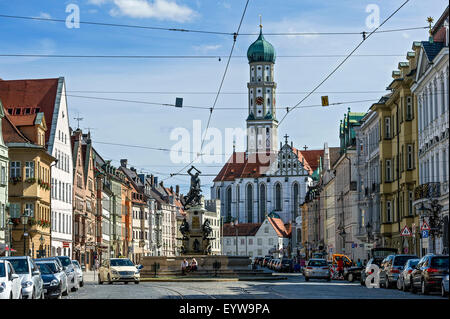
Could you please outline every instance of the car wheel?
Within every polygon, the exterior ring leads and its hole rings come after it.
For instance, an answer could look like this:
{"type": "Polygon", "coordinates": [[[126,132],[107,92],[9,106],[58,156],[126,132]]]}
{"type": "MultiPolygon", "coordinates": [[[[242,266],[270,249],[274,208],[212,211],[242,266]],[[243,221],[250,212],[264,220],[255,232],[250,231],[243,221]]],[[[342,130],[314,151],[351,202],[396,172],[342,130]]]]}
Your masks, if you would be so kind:
{"type": "Polygon", "coordinates": [[[108,274],[108,284],[112,285],[110,284],[114,283],[111,281],[110,274],[108,274]]]}
{"type": "Polygon", "coordinates": [[[84,285],[84,281],[81,281],[80,283],[80,287],[83,287],[84,285]]]}
{"type": "Polygon", "coordinates": [[[326,279],[328,283],[329,282],[331,281],[331,280],[331,276],[326,279]]]}
{"type": "Polygon", "coordinates": [[[403,279],[402,284],[402,291],[405,292],[407,291],[407,288],[403,279]]]}
{"type": "Polygon", "coordinates": [[[98,278],[98,284],[101,285],[103,284],[103,281],[101,281],[101,277],[99,273],[98,278]]]}
{"type": "Polygon", "coordinates": [[[347,279],[349,282],[353,282],[354,281],[354,277],[352,273],[350,273],[349,275],[348,273],[347,279]]]}
{"type": "Polygon", "coordinates": [[[141,282],[139,281],[135,281],[135,284],[139,284],[141,282]]]}
{"type": "Polygon", "coordinates": [[[124,284],[128,284],[127,280],[126,282],[125,280],[124,284]]]}
{"type": "Polygon", "coordinates": [[[444,289],[444,285],[442,283],[441,285],[441,295],[442,297],[446,297],[446,294],[444,289]]]}
{"type": "Polygon", "coordinates": [[[428,288],[423,280],[422,279],[421,287],[421,291],[423,295],[427,295],[429,291],[428,292],[428,288]]]}
{"type": "Polygon", "coordinates": [[[414,294],[417,292],[415,287],[413,281],[411,281],[410,286],[410,292],[414,294]]]}
{"type": "Polygon", "coordinates": [[[390,287],[389,278],[388,280],[387,275],[384,282],[384,288],[389,289],[390,287]]]}
{"type": "Polygon", "coordinates": [[[308,282],[309,280],[309,278],[307,277],[305,277],[305,281],[308,282]]]}

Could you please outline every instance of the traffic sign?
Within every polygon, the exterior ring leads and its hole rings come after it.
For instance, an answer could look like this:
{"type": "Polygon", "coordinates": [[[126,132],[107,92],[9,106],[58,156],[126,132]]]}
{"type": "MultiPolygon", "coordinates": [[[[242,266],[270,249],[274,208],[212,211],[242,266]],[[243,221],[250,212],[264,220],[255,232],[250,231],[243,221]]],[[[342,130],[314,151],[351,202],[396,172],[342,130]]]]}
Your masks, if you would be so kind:
{"type": "Polygon", "coordinates": [[[329,103],[328,96],[322,96],[321,98],[322,102],[322,106],[329,106],[329,103]]]}
{"type": "Polygon", "coordinates": [[[407,226],[406,224],[405,226],[401,232],[401,234],[399,235],[404,236],[411,236],[411,232],[407,226]]]}
{"type": "Polygon", "coordinates": [[[422,238],[428,238],[429,236],[429,231],[427,230],[422,230],[422,238]]]}
{"type": "Polygon", "coordinates": [[[425,230],[429,231],[430,229],[430,228],[427,222],[424,220],[422,224],[421,229],[422,231],[425,230]]]}

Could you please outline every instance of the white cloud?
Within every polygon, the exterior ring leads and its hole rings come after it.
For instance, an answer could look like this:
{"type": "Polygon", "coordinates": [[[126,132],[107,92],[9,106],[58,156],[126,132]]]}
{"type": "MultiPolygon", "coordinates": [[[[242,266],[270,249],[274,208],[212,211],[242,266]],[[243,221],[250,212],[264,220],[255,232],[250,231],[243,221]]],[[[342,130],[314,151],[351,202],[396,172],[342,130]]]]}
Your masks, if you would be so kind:
{"type": "Polygon", "coordinates": [[[47,13],[43,12],[41,12],[39,16],[39,18],[50,19],[51,17],[51,15],[47,13]]]}
{"type": "Polygon", "coordinates": [[[216,45],[204,45],[194,46],[194,49],[197,51],[201,52],[206,53],[206,52],[215,51],[223,46],[218,44],[216,45]]]}
{"type": "Polygon", "coordinates": [[[155,18],[159,20],[170,20],[180,22],[184,22],[191,21],[197,14],[197,12],[186,6],[182,5],[178,5],[175,1],[167,0],[154,0],[152,3],[147,0],[112,0],[117,7],[110,10],[110,14],[113,16],[122,15],[128,16],[134,18],[155,18]]]}
{"type": "Polygon", "coordinates": [[[88,0],[88,3],[91,4],[99,6],[102,5],[108,1],[109,0],[88,0]]]}

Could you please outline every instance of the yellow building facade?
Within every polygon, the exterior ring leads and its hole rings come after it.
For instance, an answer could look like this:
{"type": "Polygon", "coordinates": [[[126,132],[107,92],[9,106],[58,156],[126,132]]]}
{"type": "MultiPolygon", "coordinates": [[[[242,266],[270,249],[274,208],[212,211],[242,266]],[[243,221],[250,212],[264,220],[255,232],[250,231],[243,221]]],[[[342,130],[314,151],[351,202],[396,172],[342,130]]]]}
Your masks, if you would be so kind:
{"type": "Polygon", "coordinates": [[[372,105],[371,109],[377,112],[380,130],[379,151],[380,161],[381,235],[383,239],[383,247],[397,248],[399,253],[420,254],[419,239],[419,218],[413,205],[415,188],[418,184],[418,159],[416,155],[418,145],[417,100],[410,90],[413,84],[417,65],[418,46],[414,43],[413,50],[407,54],[407,62],[400,62],[397,69],[392,74],[393,80],[388,88],[391,92],[372,105]]]}

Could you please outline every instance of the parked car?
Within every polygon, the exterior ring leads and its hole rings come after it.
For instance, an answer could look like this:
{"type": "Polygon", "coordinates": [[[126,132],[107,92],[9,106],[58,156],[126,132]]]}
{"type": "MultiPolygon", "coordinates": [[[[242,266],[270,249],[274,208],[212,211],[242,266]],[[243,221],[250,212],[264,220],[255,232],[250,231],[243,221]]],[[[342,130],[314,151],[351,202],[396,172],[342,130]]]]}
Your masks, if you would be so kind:
{"type": "Polygon", "coordinates": [[[67,276],[68,280],[69,288],[73,291],[77,291],[80,287],[75,269],[70,258],[66,256],[56,256],[56,258],[60,261],[67,276]]]}
{"type": "Polygon", "coordinates": [[[99,284],[103,284],[103,282],[108,282],[110,285],[114,282],[123,282],[126,284],[129,282],[135,282],[135,284],[139,284],[140,280],[140,269],[144,268],[141,264],[137,267],[131,260],[127,258],[112,258],[104,260],[99,270],[98,279],[99,284]]]}
{"type": "Polygon", "coordinates": [[[449,274],[446,274],[448,275],[444,277],[441,284],[441,293],[442,297],[446,297],[448,295],[449,289],[449,274]]]}
{"type": "Polygon", "coordinates": [[[60,282],[62,295],[64,296],[68,295],[69,291],[69,287],[68,278],[66,272],[65,272],[61,263],[58,258],[54,257],[51,257],[47,258],[43,258],[35,259],[36,264],[38,265],[43,263],[47,265],[53,272],[60,282]]]}
{"type": "Polygon", "coordinates": [[[332,280],[331,279],[331,274],[330,269],[326,260],[324,259],[310,259],[307,264],[305,268],[304,273],[305,281],[310,281],[308,280],[313,278],[317,279],[325,279],[328,281],[332,280]]]}
{"type": "Polygon", "coordinates": [[[441,289],[441,283],[444,277],[448,276],[449,270],[449,255],[438,255],[430,254],[423,257],[419,262],[416,267],[413,271],[411,275],[412,279],[411,290],[415,294],[419,288],[423,294],[428,294],[429,291],[435,289],[441,289]]]}
{"type": "Polygon", "coordinates": [[[365,281],[367,277],[367,274],[371,265],[375,265],[381,268],[381,264],[384,259],[388,256],[393,254],[397,254],[398,249],[392,248],[383,247],[379,247],[377,248],[372,248],[370,252],[370,258],[365,267],[365,268],[362,269],[361,273],[361,277],[360,281],[361,285],[365,286],[365,281]]]}
{"type": "Polygon", "coordinates": [[[268,267],[268,265],[269,261],[273,258],[269,257],[265,256],[267,257],[264,257],[262,264],[263,267],[268,267]]]}
{"type": "Polygon", "coordinates": [[[44,285],[44,290],[45,298],[50,299],[57,298],[57,299],[61,298],[62,292],[62,285],[60,281],[56,275],[57,273],[56,268],[54,272],[50,267],[50,263],[40,262],[42,263],[36,263],[40,269],[41,275],[44,285]]]}
{"type": "Polygon", "coordinates": [[[7,257],[0,257],[0,260],[5,260],[9,261],[12,265],[15,271],[15,273],[19,275],[21,281],[22,291],[21,291],[23,299],[44,299],[44,294],[43,281],[38,267],[32,259],[28,256],[9,256],[7,257]]]}
{"type": "Polygon", "coordinates": [[[22,290],[21,281],[18,274],[16,274],[14,269],[12,265],[9,261],[5,260],[0,260],[0,299],[22,299],[21,290],[22,290]]]}
{"type": "Polygon", "coordinates": [[[415,255],[398,254],[400,255],[390,255],[383,260],[380,271],[380,286],[383,286],[385,288],[390,288],[397,284],[398,278],[404,267],[406,263],[409,259],[415,259],[419,258],[415,255]]]}
{"type": "Polygon", "coordinates": [[[280,272],[288,272],[290,273],[294,271],[294,263],[292,259],[284,258],[281,259],[280,272]]]}
{"type": "Polygon", "coordinates": [[[72,264],[74,265],[75,271],[76,272],[80,288],[84,286],[84,278],[83,271],[81,266],[77,260],[72,260],[72,264]]]}
{"type": "Polygon", "coordinates": [[[364,268],[365,267],[359,267],[355,266],[353,267],[347,268],[344,272],[344,279],[345,279],[350,282],[352,282],[356,280],[361,280],[361,273],[364,268]]]}
{"type": "Polygon", "coordinates": [[[410,289],[411,279],[411,274],[420,260],[420,259],[416,258],[418,259],[409,259],[406,263],[404,267],[402,272],[401,272],[397,281],[397,288],[400,290],[407,291],[410,289]]]}

